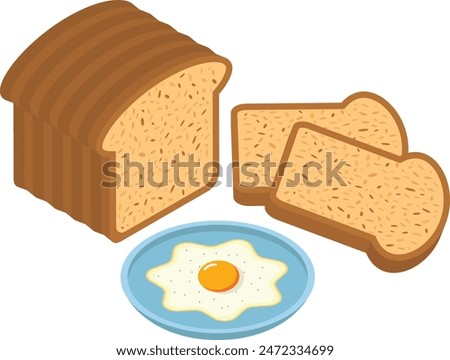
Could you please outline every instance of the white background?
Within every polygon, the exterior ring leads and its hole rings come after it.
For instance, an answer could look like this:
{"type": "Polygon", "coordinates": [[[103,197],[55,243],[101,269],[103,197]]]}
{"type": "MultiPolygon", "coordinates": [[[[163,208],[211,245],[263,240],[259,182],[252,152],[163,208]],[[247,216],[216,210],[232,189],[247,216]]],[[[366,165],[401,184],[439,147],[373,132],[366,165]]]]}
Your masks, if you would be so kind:
{"type": "MultiPolygon", "coordinates": [[[[259,344],[331,344],[336,348],[330,359],[442,359],[448,356],[450,246],[448,227],[444,232],[435,250],[422,264],[407,272],[395,274],[382,272],[373,266],[365,254],[272,219],[259,207],[244,207],[234,202],[231,188],[222,185],[151,225],[119,244],[115,244],[13,184],[13,122],[12,105],[1,99],[0,146],[0,219],[2,228],[0,246],[0,358],[8,360],[34,358],[57,359],[116,359],[115,347],[171,346],[246,346],[256,349],[259,344]],[[180,336],[158,328],[139,314],[130,304],[122,291],[120,277],[122,263],[130,251],[149,236],[174,225],[203,220],[238,220],[265,226],[290,237],[308,253],[316,270],[315,286],[309,300],[292,318],[270,331],[248,338],[229,341],[204,341],[180,336]]],[[[135,1],[137,6],[230,59],[234,69],[231,79],[221,96],[221,162],[226,165],[231,159],[230,130],[230,110],[237,104],[247,102],[338,102],[357,91],[372,91],[384,97],[396,108],[403,120],[409,136],[410,150],[425,152],[436,159],[446,173],[450,174],[448,135],[450,118],[450,53],[450,10],[446,1],[221,1],[135,1]]],[[[19,54],[38,36],[61,19],[94,2],[81,0],[67,2],[41,1],[2,1],[0,12],[1,42],[0,73],[1,78],[19,54]]]]}

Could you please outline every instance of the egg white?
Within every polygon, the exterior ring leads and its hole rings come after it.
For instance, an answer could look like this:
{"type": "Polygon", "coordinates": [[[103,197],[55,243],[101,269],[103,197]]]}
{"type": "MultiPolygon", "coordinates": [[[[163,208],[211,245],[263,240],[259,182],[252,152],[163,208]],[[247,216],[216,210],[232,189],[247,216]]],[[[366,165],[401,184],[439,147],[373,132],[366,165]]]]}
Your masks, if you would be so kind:
{"type": "Polygon", "coordinates": [[[251,244],[247,240],[234,239],[216,246],[208,246],[190,242],[181,243],[174,247],[170,261],[147,271],[146,276],[148,280],[162,289],[164,293],[162,304],[169,311],[199,311],[218,321],[230,321],[236,319],[246,310],[253,307],[263,307],[276,305],[281,301],[282,297],[276,285],[277,281],[286,274],[288,268],[286,264],[280,261],[262,257],[258,255],[251,244]],[[215,292],[205,289],[198,280],[198,272],[203,265],[213,260],[223,260],[232,264],[238,269],[240,277],[236,286],[232,289],[225,292],[215,292]]]}

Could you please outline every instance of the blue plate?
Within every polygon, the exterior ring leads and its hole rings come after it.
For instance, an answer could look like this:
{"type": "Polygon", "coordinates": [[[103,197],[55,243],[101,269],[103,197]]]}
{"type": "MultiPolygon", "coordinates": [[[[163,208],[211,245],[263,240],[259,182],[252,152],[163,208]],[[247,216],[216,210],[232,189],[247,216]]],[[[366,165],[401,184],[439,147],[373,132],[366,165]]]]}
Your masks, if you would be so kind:
{"type": "Polygon", "coordinates": [[[293,242],[280,234],[264,228],[248,224],[233,222],[212,221],[188,224],[169,229],[150,237],[134,249],[127,258],[122,268],[122,286],[132,305],[145,317],[159,326],[173,332],[190,337],[209,339],[230,339],[253,335],[269,329],[281,323],[290,317],[304,304],[312,289],[314,281],[314,272],[313,267],[307,255],[293,242]],[[146,273],[148,269],[165,263],[170,260],[173,247],[182,242],[195,242],[206,245],[215,245],[237,238],[249,241],[253,246],[259,255],[282,261],[288,266],[288,272],[278,281],[277,286],[282,296],[282,301],[275,306],[267,307],[250,308],[233,321],[225,322],[217,321],[200,312],[195,311],[181,312],[173,312],[165,309],[162,305],[163,292],[160,288],[146,280],[146,273]]]}

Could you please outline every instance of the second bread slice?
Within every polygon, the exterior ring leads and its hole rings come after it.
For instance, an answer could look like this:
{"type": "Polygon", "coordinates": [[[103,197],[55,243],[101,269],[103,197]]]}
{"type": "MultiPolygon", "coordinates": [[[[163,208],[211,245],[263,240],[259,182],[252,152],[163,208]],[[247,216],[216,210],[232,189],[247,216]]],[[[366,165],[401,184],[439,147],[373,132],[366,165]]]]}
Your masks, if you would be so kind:
{"type": "Polygon", "coordinates": [[[293,129],[283,156],[281,168],[265,209],[273,217],[366,252],[376,266],[387,271],[403,271],[420,263],[434,248],[442,232],[449,210],[449,189],[444,174],[436,162],[428,156],[418,153],[397,156],[308,123],[298,123],[293,129]]]}

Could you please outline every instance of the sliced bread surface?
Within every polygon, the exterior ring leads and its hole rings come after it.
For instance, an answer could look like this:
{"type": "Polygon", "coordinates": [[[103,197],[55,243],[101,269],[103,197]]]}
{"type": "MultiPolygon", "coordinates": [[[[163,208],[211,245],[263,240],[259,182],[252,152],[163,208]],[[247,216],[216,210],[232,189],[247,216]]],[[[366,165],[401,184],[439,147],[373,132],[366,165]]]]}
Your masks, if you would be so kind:
{"type": "Polygon", "coordinates": [[[266,209],[269,214],[276,218],[366,252],[373,263],[381,269],[388,271],[403,271],[420,263],[434,248],[443,230],[449,209],[449,196],[448,183],[438,164],[427,155],[416,153],[398,156],[308,123],[300,123],[294,126],[282,160],[286,164],[275,179],[276,187],[272,189],[266,209]]]}
{"type": "Polygon", "coordinates": [[[224,77],[227,70],[223,63],[211,62],[194,66],[181,71],[164,80],[143,94],[118,118],[105,137],[103,144],[104,151],[114,151],[117,163],[122,164],[115,171],[121,181],[117,184],[115,210],[115,225],[118,232],[122,233],[152,218],[158,218],[201,193],[209,189],[217,178],[215,166],[218,160],[218,130],[216,121],[214,92],[224,77]],[[175,168],[174,163],[187,164],[190,160],[198,164],[190,168],[186,165],[175,168]],[[124,158],[131,166],[125,167],[124,158]]]}

